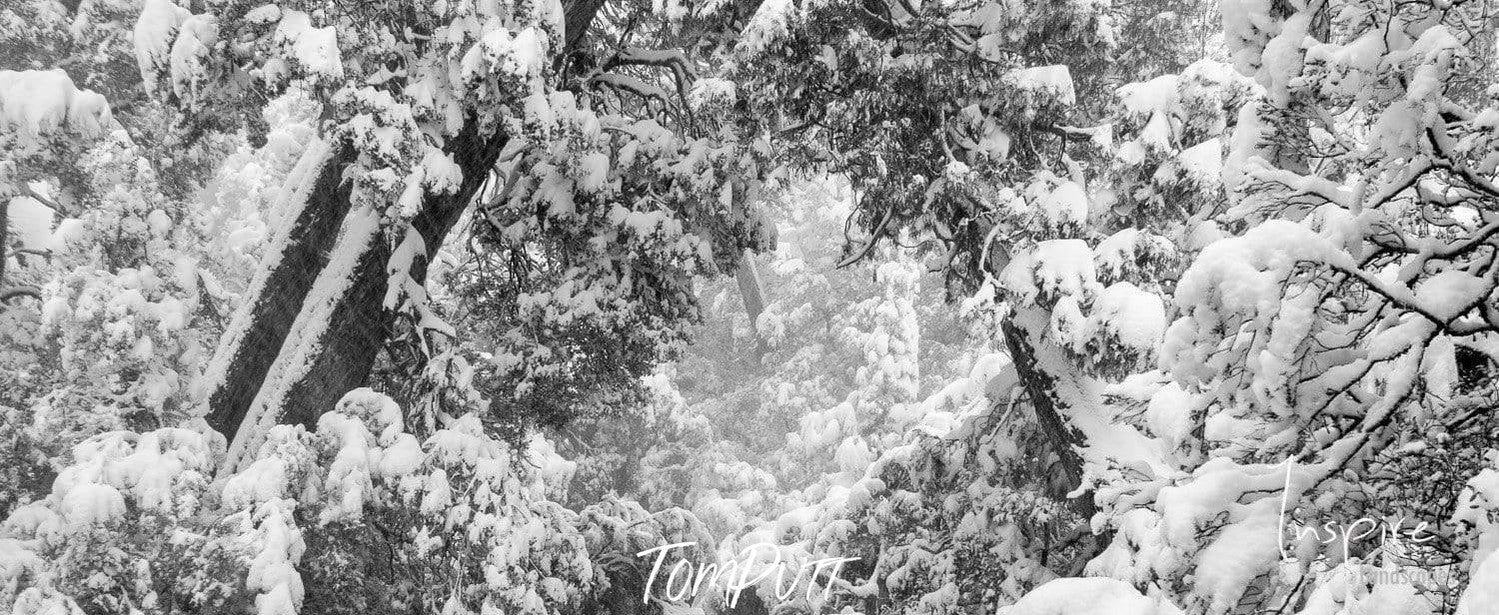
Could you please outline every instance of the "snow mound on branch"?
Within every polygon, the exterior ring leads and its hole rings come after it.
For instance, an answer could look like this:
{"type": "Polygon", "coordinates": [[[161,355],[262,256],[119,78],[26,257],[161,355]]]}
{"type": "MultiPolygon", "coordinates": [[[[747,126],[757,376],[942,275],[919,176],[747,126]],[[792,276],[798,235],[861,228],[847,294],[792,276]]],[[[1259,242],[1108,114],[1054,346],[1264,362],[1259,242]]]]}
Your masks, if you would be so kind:
{"type": "Polygon", "coordinates": [[[1068,225],[1077,225],[1085,223],[1088,215],[1088,199],[1082,186],[1072,181],[1064,181],[1039,201],[1040,210],[1050,228],[1062,228],[1068,225]]]}
{"type": "Polygon", "coordinates": [[[1060,578],[1044,584],[1027,594],[1012,606],[999,609],[998,615],[1181,615],[1183,611],[1159,598],[1151,598],[1143,595],[1128,583],[1111,578],[1060,578]]]}
{"type": "Polygon", "coordinates": [[[1200,185],[1211,186],[1219,183],[1223,168],[1222,146],[1218,138],[1213,138],[1186,149],[1178,155],[1177,162],[1186,176],[1200,185]]]}
{"type": "Polygon", "coordinates": [[[93,437],[75,446],[72,453],[76,463],[61,472],[54,483],[53,494],[62,504],[62,513],[70,525],[108,522],[125,514],[126,496],[141,510],[171,515],[191,515],[198,511],[198,499],[183,489],[185,485],[204,485],[215,463],[215,451],[210,441],[197,432],[176,428],[163,428],[149,433],[112,432],[93,437]]]}
{"type": "Polygon", "coordinates": [[[1471,528],[1476,540],[1472,561],[1469,586],[1459,604],[1456,615],[1492,615],[1499,612],[1499,450],[1490,450],[1487,455],[1490,466],[1471,478],[1462,494],[1462,502],[1452,520],[1454,526],[1471,528]]]}
{"type": "Polygon", "coordinates": [[[84,483],[68,491],[62,502],[62,510],[64,518],[70,527],[84,526],[94,524],[104,524],[122,516],[125,511],[125,502],[119,491],[110,485],[95,483],[84,483]]]}
{"type": "Polygon", "coordinates": [[[1271,0],[1228,0],[1223,2],[1221,8],[1224,38],[1233,57],[1235,65],[1242,73],[1251,74],[1257,66],[1258,54],[1270,36],[1278,30],[1274,19],[1270,14],[1272,4],[1271,0]]]}
{"type": "Polygon", "coordinates": [[[258,615],[295,615],[301,607],[304,591],[301,577],[296,568],[305,549],[301,531],[296,525],[292,513],[296,506],[295,500],[275,499],[258,505],[252,517],[255,528],[248,538],[254,550],[246,580],[246,587],[257,592],[255,599],[258,615]]]}
{"type": "Polygon", "coordinates": [[[1143,351],[1151,349],[1158,343],[1165,328],[1166,320],[1164,306],[1159,296],[1147,292],[1128,282],[1121,282],[1107,287],[1100,295],[1094,308],[1094,312],[1104,330],[1113,334],[1126,346],[1143,351]]]}
{"type": "Polygon", "coordinates": [[[687,95],[688,105],[694,109],[702,109],[714,104],[731,104],[738,98],[737,88],[734,82],[725,79],[715,78],[705,78],[697,80],[693,83],[687,95]]]}
{"type": "Polygon", "coordinates": [[[738,46],[738,50],[751,53],[761,53],[787,34],[794,14],[797,10],[796,5],[789,0],[768,0],[760,5],[745,27],[738,46]]]}
{"type": "Polygon", "coordinates": [[[1010,72],[1005,76],[1005,80],[1015,88],[1029,92],[1040,100],[1045,100],[1066,106],[1074,105],[1076,99],[1074,85],[1067,65],[1053,65],[1022,69],[1010,72]]]}
{"type": "Polygon", "coordinates": [[[154,90],[157,86],[157,76],[164,72],[176,34],[181,26],[191,15],[189,11],[177,5],[170,0],[145,0],[133,31],[135,54],[139,70],[149,90],[154,90]]]}
{"type": "MultiPolygon", "coordinates": [[[[320,521],[324,523],[361,519],[367,493],[373,489],[373,476],[384,460],[386,445],[402,452],[409,451],[410,447],[395,445],[411,435],[401,433],[404,428],[400,409],[392,399],[367,388],[360,388],[346,394],[339,402],[335,411],[323,414],[318,421],[318,434],[336,441],[337,452],[329,468],[325,485],[338,495],[326,502],[320,521]]],[[[413,464],[399,462],[390,467],[407,467],[413,464]]]]}
{"type": "Polygon", "coordinates": [[[304,71],[316,79],[339,79],[343,77],[342,61],[338,46],[335,28],[331,26],[319,28],[313,27],[310,17],[301,11],[285,11],[276,29],[276,41],[290,49],[292,56],[304,71]]]}
{"type": "Polygon", "coordinates": [[[55,69],[47,71],[0,71],[0,131],[16,133],[29,140],[60,131],[72,132],[87,137],[101,136],[113,119],[105,97],[92,91],[78,88],[63,70],[55,69]]]}
{"type": "Polygon", "coordinates": [[[1273,220],[1254,228],[1242,237],[1221,241],[1206,248],[1183,276],[1176,292],[1176,304],[1185,311],[1201,311],[1214,304],[1222,312],[1245,314],[1271,311],[1281,302],[1280,290],[1286,270],[1300,262],[1348,264],[1348,255],[1338,249],[1327,239],[1306,226],[1282,220],[1273,220]]]}
{"type": "Polygon", "coordinates": [[[1449,270],[1437,274],[1421,282],[1417,289],[1417,299],[1439,318],[1450,321],[1480,303],[1492,288],[1486,280],[1463,271],[1449,270]]]}
{"type": "Polygon", "coordinates": [[[1162,75],[1149,81],[1127,84],[1118,88],[1117,95],[1126,113],[1144,118],[1159,112],[1168,112],[1177,104],[1179,76],[1175,75],[1162,75]]]}
{"type": "MultiPolygon", "coordinates": [[[[1229,522],[1212,542],[1202,549],[1196,558],[1194,593],[1209,599],[1213,612],[1229,612],[1241,599],[1255,578],[1274,571],[1279,562],[1280,551],[1278,517],[1280,500],[1272,497],[1259,500],[1247,505],[1230,504],[1222,508],[1229,522]]],[[[1206,524],[1200,518],[1195,521],[1200,527],[1206,524]]],[[[1168,515],[1167,522],[1179,521],[1168,515]]]]}
{"type": "Polygon", "coordinates": [[[1471,573],[1469,587],[1462,597],[1455,615],[1494,615],[1499,612],[1499,558],[1491,555],[1478,564],[1471,573]]]}
{"type": "Polygon", "coordinates": [[[526,27],[517,32],[501,29],[497,29],[486,34],[464,57],[462,67],[466,78],[477,79],[492,74],[503,74],[527,81],[538,79],[546,65],[550,40],[546,33],[535,27],[526,27]]]}
{"type": "Polygon", "coordinates": [[[206,88],[210,88],[211,75],[207,67],[208,59],[218,40],[218,27],[216,19],[210,15],[192,15],[183,21],[178,30],[178,35],[172,45],[169,60],[172,93],[184,101],[196,100],[206,88]]]}
{"type": "Polygon", "coordinates": [[[12,235],[20,248],[48,249],[52,247],[52,237],[55,214],[53,210],[40,202],[29,197],[12,197],[10,204],[9,221],[12,235]]]}
{"type": "Polygon", "coordinates": [[[1064,296],[1080,299],[1091,296],[1097,286],[1093,252],[1082,239],[1059,239],[1040,242],[1033,252],[1019,255],[1009,264],[1001,275],[1001,280],[1006,290],[1027,300],[1055,301],[1064,296]]]}

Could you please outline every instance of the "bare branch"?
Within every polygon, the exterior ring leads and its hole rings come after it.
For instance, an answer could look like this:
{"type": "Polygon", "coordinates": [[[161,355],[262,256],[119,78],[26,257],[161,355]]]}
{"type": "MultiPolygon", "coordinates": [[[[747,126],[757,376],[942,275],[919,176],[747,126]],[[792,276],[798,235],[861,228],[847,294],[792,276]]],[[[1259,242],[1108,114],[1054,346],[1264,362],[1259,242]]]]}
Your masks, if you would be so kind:
{"type": "Polygon", "coordinates": [[[13,287],[9,288],[0,289],[0,303],[6,303],[22,297],[30,297],[40,302],[41,296],[40,290],[33,287],[13,287]]]}

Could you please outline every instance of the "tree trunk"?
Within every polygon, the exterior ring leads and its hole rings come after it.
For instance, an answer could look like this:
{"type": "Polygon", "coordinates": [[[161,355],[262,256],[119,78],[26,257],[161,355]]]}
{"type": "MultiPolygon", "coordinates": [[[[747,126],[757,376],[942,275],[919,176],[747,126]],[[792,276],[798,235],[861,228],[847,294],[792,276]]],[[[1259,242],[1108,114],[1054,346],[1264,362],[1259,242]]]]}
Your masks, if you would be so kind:
{"type": "Polygon", "coordinates": [[[755,334],[758,359],[763,359],[768,347],[763,335],[758,326],[758,318],[763,312],[766,303],[764,285],[750,250],[745,250],[736,271],[736,278],[747,313],[751,329],[755,334]]]}
{"type": "MultiPolygon", "coordinates": [[[[1049,474],[1043,486],[1048,497],[1066,503],[1072,512],[1080,517],[1080,523],[1073,528],[1076,538],[1067,542],[1075,549],[1068,557],[1071,565],[1059,572],[1065,576],[1080,576],[1087,563],[1106,549],[1112,540],[1112,532],[1092,533],[1091,520],[1097,510],[1091,493],[1069,498],[1068,494],[1080,486],[1083,478],[1083,460],[1078,448],[1086,443],[1084,434],[1070,424],[1066,416],[1075,409],[1071,406],[1083,390],[1067,373],[1047,373],[1046,366],[1062,358],[1050,355],[1052,348],[1038,348],[1031,342],[1038,337],[1027,335],[1025,312],[1011,314],[1002,322],[1001,327],[1015,370],[1015,375],[1030,400],[1042,431],[1057,456],[1057,471],[1049,474]]],[[[1063,545],[1058,555],[1073,550],[1063,545]]]]}
{"type": "MultiPolygon", "coordinates": [[[[347,391],[365,381],[378,351],[384,344],[395,315],[382,307],[387,281],[385,266],[392,249],[387,241],[371,241],[362,250],[328,315],[332,320],[316,338],[327,343],[291,358],[307,362],[305,372],[274,391],[264,391],[266,378],[283,353],[289,335],[304,311],[307,297],[325,269],[346,216],[350,213],[350,188],[343,180],[343,170],[353,158],[343,147],[333,153],[320,143],[321,152],[308,151],[290,178],[281,198],[294,200],[296,214],[286,214],[277,242],[262,261],[262,269],[246,294],[247,300],[235,314],[204,374],[206,415],[209,425],[226,437],[240,453],[253,455],[258,444],[242,442],[240,430],[257,398],[273,416],[252,417],[257,425],[291,422],[310,425],[347,391]]],[[[464,176],[458,190],[448,195],[428,195],[412,226],[423,238],[430,260],[492,170],[509,137],[479,134],[472,121],[444,148],[457,159],[464,176]]],[[[582,42],[603,0],[573,0],[565,2],[566,43],[559,60],[582,42]]],[[[421,259],[409,269],[418,283],[425,281],[426,261],[421,259]]]]}
{"type": "MultiPolygon", "coordinates": [[[[268,257],[267,281],[287,277],[288,284],[257,284],[256,300],[237,315],[229,331],[246,333],[227,337],[215,359],[228,361],[216,388],[210,423],[231,441],[227,470],[240,467],[255,455],[267,429],[277,424],[301,424],[309,428],[348,391],[364,384],[397,316],[383,305],[389,282],[387,268],[392,252],[391,230],[398,240],[405,229],[383,229],[378,213],[363,209],[349,212],[350,189],[333,182],[332,203],[322,202],[326,178],[341,178],[347,162],[338,158],[323,166],[307,204],[292,227],[280,260],[268,257]],[[315,232],[303,231],[302,219],[310,219],[315,232]],[[333,220],[331,214],[342,211],[341,219],[333,220]],[[304,256],[316,250],[317,258],[304,256]]],[[[447,195],[428,195],[409,228],[421,236],[427,250],[410,267],[410,274],[418,284],[424,282],[429,258],[433,258],[451,229],[484,182],[508,139],[499,137],[483,140],[470,127],[448,143],[464,175],[457,191],[447,195]]]]}
{"type": "MultiPolygon", "coordinates": [[[[374,294],[378,276],[369,275],[385,244],[379,212],[365,205],[349,213],[344,219],[329,260],[317,273],[317,277],[306,293],[300,311],[272,317],[293,319],[281,344],[276,348],[247,408],[235,429],[224,469],[233,471],[244,468],[254,457],[270,428],[281,423],[299,423],[311,426],[317,416],[296,416],[297,411],[321,400],[323,395],[340,395],[347,390],[316,392],[317,400],[294,400],[290,395],[305,380],[334,383],[338,377],[328,373],[330,368],[342,370],[343,366],[333,363],[325,354],[358,343],[343,338],[347,336],[380,335],[357,326],[373,323],[359,323],[349,318],[350,310],[360,310],[352,302],[374,294]]],[[[266,355],[258,345],[249,356],[262,361],[266,355]]],[[[375,294],[376,310],[380,308],[380,296],[375,294]]]]}
{"type": "MultiPolygon", "coordinates": [[[[581,43],[595,16],[604,4],[604,0],[576,0],[565,3],[564,16],[564,49],[569,51],[577,48],[581,43]]],[[[565,61],[567,53],[561,53],[558,61],[565,61]]]]}
{"type": "Polygon", "coordinates": [[[350,189],[341,176],[349,157],[345,151],[334,152],[326,143],[316,142],[306,151],[278,196],[286,210],[276,239],[262,259],[260,271],[247,290],[245,300],[235,312],[205,372],[207,423],[232,442],[286,337],[317,276],[326,265],[340,227],[350,208],[350,189]]]}
{"type": "Polygon", "coordinates": [[[6,266],[9,253],[8,232],[9,228],[8,213],[11,199],[12,198],[0,191],[0,293],[5,290],[6,266]]]}
{"type": "Polygon", "coordinates": [[[0,194],[0,309],[4,308],[7,303],[16,298],[28,296],[41,300],[39,289],[23,287],[8,287],[5,282],[7,273],[7,260],[10,253],[9,246],[9,228],[8,211],[10,204],[10,199],[0,194]]]}
{"type": "MultiPolygon", "coordinates": [[[[356,267],[353,283],[334,311],[328,337],[308,375],[294,384],[288,392],[283,423],[298,423],[311,427],[322,413],[330,410],[344,393],[365,383],[376,357],[392,331],[397,313],[383,307],[389,281],[387,269],[394,245],[403,239],[398,236],[371,245],[356,267]]],[[[429,195],[421,212],[411,223],[411,229],[420,235],[427,252],[411,265],[410,274],[416,283],[424,283],[428,265],[493,168],[507,139],[497,138],[487,145],[479,144],[476,137],[467,132],[455,142],[464,178],[455,194],[429,195]]]]}
{"type": "Polygon", "coordinates": [[[1011,315],[1003,321],[1001,328],[1020,383],[1027,393],[1043,431],[1053,445],[1059,460],[1060,474],[1048,482],[1048,496],[1061,501],[1067,501],[1074,512],[1082,517],[1086,523],[1097,510],[1090,496],[1068,498],[1067,494],[1082,484],[1083,462],[1077,448],[1084,443],[1082,434],[1070,425],[1062,415],[1068,408],[1068,402],[1059,390],[1057,377],[1047,373],[1038,361],[1036,349],[1031,343],[1023,326],[1015,321],[1015,316],[1011,315]]]}

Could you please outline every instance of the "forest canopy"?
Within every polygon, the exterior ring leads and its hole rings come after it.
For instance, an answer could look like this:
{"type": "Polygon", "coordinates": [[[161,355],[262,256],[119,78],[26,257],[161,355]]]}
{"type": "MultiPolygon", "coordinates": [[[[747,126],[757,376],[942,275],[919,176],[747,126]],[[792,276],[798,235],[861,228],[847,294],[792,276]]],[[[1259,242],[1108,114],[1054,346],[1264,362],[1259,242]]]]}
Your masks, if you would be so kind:
{"type": "Polygon", "coordinates": [[[12,0],[0,7],[0,611],[29,614],[241,613],[644,614],[858,613],[983,614],[1499,613],[1499,5],[1491,0],[428,0],[12,0]],[[768,574],[731,591],[675,588],[645,556],[669,547],[691,563],[845,561],[789,594],[768,574]]]}

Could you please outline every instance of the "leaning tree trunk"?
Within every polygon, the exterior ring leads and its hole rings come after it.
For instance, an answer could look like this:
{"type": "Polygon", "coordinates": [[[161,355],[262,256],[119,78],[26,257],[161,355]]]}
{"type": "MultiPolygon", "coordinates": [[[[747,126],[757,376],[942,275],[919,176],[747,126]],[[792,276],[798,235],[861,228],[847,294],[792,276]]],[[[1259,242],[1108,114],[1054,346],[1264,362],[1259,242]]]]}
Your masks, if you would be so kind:
{"type": "MultiPolygon", "coordinates": [[[[458,163],[464,179],[452,194],[427,194],[409,227],[385,228],[378,213],[366,207],[354,208],[344,172],[354,158],[348,149],[317,144],[300,161],[282,195],[290,209],[242,305],[235,314],[206,372],[208,423],[231,441],[230,453],[221,471],[229,472],[241,467],[256,454],[268,428],[277,424],[311,425],[347,391],[364,383],[397,315],[385,306],[393,241],[403,241],[407,232],[419,233],[427,252],[416,257],[407,271],[415,283],[424,283],[428,263],[492,171],[509,139],[505,134],[480,134],[477,122],[471,122],[443,148],[458,163]]],[[[567,50],[580,44],[603,0],[566,1],[567,50]]],[[[311,601],[323,581],[311,575],[304,578],[304,591],[311,601]]]]}
{"type": "Polygon", "coordinates": [[[758,324],[758,318],[763,312],[766,304],[764,283],[750,250],[746,249],[741,256],[740,262],[736,272],[736,279],[746,310],[750,326],[756,340],[757,358],[763,360],[768,350],[768,344],[758,324]]]}
{"type": "Polygon", "coordinates": [[[1016,378],[1030,400],[1041,431],[1058,460],[1043,484],[1045,496],[1065,504],[1080,519],[1059,545],[1059,554],[1072,551],[1068,557],[1070,565],[1060,573],[1064,576],[1082,575],[1085,565],[1108,547],[1112,539],[1111,532],[1092,533],[1091,520],[1098,510],[1090,494],[1068,497],[1083,483],[1083,458],[1078,450],[1087,443],[1084,434],[1067,419],[1072,413],[1086,410],[1078,404],[1090,397],[1071,363],[1052,345],[1037,345],[1040,336],[1027,333],[1039,325],[1044,327],[1044,315],[1023,311],[1006,317],[1000,326],[1015,369],[1016,378]],[[1058,366],[1055,373],[1048,372],[1047,366],[1058,366]],[[1040,322],[1032,319],[1041,315],[1040,322]]]}
{"type": "Polygon", "coordinates": [[[7,261],[9,254],[8,231],[9,227],[8,214],[11,198],[0,191],[0,292],[4,292],[5,288],[6,268],[7,261]]]}
{"type": "Polygon", "coordinates": [[[40,300],[40,294],[37,289],[28,287],[10,286],[6,285],[7,269],[7,259],[10,254],[9,247],[9,211],[10,199],[0,193],[0,309],[4,308],[7,303],[14,299],[27,296],[40,300]]]}
{"type": "Polygon", "coordinates": [[[1058,473],[1049,478],[1046,495],[1056,500],[1069,502],[1071,509],[1086,522],[1097,511],[1091,498],[1085,496],[1072,498],[1066,496],[1081,484],[1083,476],[1083,463],[1078,447],[1084,444],[1083,435],[1066,420],[1065,416],[1072,402],[1062,389],[1064,377],[1047,372],[1035,346],[1021,323],[1016,322],[1016,316],[1012,314],[1002,322],[1001,329],[1020,384],[1027,394],[1042,430],[1058,458],[1058,473]]]}
{"type": "Polygon", "coordinates": [[[209,425],[232,441],[302,307],[308,293],[326,263],[350,206],[350,189],[342,180],[342,172],[349,160],[347,151],[336,151],[321,140],[310,145],[286,181],[276,200],[285,213],[275,239],[262,259],[259,271],[244,294],[247,299],[234,313],[205,372],[207,416],[209,425]]]}
{"type": "MultiPolygon", "coordinates": [[[[407,228],[386,229],[378,212],[367,208],[351,209],[350,188],[341,179],[349,160],[344,154],[313,148],[303,159],[283,195],[294,208],[247,295],[252,298],[237,311],[209,367],[208,423],[232,442],[225,469],[236,469],[255,454],[268,428],[277,424],[301,424],[309,427],[346,392],[364,383],[392,328],[397,313],[384,307],[393,241],[399,241],[407,228]]],[[[425,279],[427,260],[433,257],[492,169],[507,138],[483,139],[470,128],[449,141],[449,147],[463,172],[463,181],[454,193],[427,196],[409,228],[420,235],[427,249],[408,270],[418,284],[425,279]]]]}
{"type": "MultiPolygon", "coordinates": [[[[351,211],[351,190],[342,177],[353,153],[319,143],[303,156],[281,196],[291,208],[246,295],[247,301],[237,310],[206,371],[205,415],[210,425],[230,440],[233,453],[224,467],[232,469],[242,456],[255,454],[264,429],[242,433],[247,422],[262,428],[282,422],[310,425],[342,395],[366,380],[378,351],[383,347],[396,314],[383,306],[388,280],[386,268],[392,249],[385,234],[367,235],[351,211]],[[341,256],[339,272],[327,270],[334,256],[341,256]],[[321,325],[314,318],[328,318],[321,325]]],[[[508,139],[505,135],[481,134],[473,121],[444,147],[455,158],[464,176],[458,190],[446,195],[428,195],[410,227],[420,234],[428,252],[408,270],[416,282],[424,282],[427,264],[495,165],[508,139]]],[[[564,1],[567,36],[560,58],[581,44],[603,0],[564,1]]]]}

